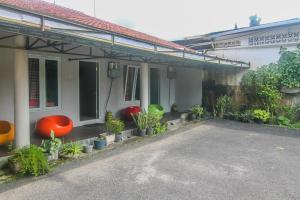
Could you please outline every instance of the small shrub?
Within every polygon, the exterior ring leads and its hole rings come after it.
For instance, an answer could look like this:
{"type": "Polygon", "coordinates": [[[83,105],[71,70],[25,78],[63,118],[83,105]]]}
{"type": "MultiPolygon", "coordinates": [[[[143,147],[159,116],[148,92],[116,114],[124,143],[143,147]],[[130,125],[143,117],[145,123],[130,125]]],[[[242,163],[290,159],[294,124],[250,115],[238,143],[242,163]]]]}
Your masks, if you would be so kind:
{"type": "Polygon", "coordinates": [[[148,113],[147,128],[152,128],[158,123],[159,123],[162,118],[162,116],[156,113],[150,112],[148,113]]]}
{"type": "Polygon", "coordinates": [[[246,111],[240,114],[239,119],[241,122],[249,123],[253,121],[252,112],[250,110],[246,110],[246,111]]]}
{"type": "Polygon", "coordinates": [[[112,119],[108,121],[107,121],[105,125],[106,125],[106,128],[108,132],[114,134],[118,134],[122,132],[124,130],[125,126],[124,122],[118,119],[112,119]]]}
{"type": "Polygon", "coordinates": [[[216,108],[217,115],[222,118],[223,118],[224,114],[230,112],[234,110],[233,100],[232,97],[227,96],[229,95],[226,95],[222,96],[217,99],[216,108]]]}
{"type": "Polygon", "coordinates": [[[159,134],[163,133],[167,131],[167,124],[166,123],[162,123],[158,122],[160,123],[156,123],[154,127],[152,128],[154,128],[153,133],[155,134],[159,134]]]}
{"type": "Polygon", "coordinates": [[[133,115],[132,113],[132,116],[133,120],[139,130],[143,130],[147,128],[148,120],[148,113],[144,111],[133,115]]]}
{"type": "Polygon", "coordinates": [[[253,119],[257,122],[264,122],[264,123],[268,121],[270,118],[270,113],[267,111],[260,109],[255,109],[257,110],[253,110],[252,115],[253,119]]]}
{"type": "Polygon", "coordinates": [[[35,145],[30,145],[30,146],[15,150],[12,157],[10,158],[9,159],[9,164],[11,168],[12,168],[14,172],[20,175],[26,175],[39,176],[45,174],[49,172],[50,168],[48,164],[47,159],[41,149],[35,145]]]}
{"type": "Polygon", "coordinates": [[[83,147],[83,145],[77,142],[74,142],[70,141],[72,142],[63,145],[63,147],[62,154],[65,155],[71,155],[73,157],[77,157],[81,154],[83,147]]]}
{"type": "Polygon", "coordinates": [[[51,138],[46,140],[42,140],[41,147],[44,153],[47,153],[51,155],[55,154],[60,148],[62,144],[62,141],[58,138],[56,138],[54,133],[51,129],[51,135],[50,133],[51,138]]]}
{"type": "Polygon", "coordinates": [[[291,124],[291,122],[287,117],[283,116],[279,116],[277,119],[277,124],[283,126],[290,126],[291,124]]]}
{"type": "Polygon", "coordinates": [[[200,105],[194,105],[194,106],[190,108],[190,111],[194,114],[195,114],[197,118],[203,117],[202,116],[204,112],[204,108],[200,105]]]}

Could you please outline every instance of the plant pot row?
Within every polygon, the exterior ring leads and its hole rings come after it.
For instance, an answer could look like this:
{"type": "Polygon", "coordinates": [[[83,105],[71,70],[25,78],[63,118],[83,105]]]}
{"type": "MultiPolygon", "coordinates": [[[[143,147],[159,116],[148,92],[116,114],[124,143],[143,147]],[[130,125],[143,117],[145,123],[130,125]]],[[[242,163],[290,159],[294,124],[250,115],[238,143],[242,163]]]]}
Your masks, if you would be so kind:
{"type": "Polygon", "coordinates": [[[148,128],[144,129],[141,130],[139,129],[137,130],[138,136],[139,136],[143,137],[147,135],[153,135],[154,129],[152,128],[148,128]]]}

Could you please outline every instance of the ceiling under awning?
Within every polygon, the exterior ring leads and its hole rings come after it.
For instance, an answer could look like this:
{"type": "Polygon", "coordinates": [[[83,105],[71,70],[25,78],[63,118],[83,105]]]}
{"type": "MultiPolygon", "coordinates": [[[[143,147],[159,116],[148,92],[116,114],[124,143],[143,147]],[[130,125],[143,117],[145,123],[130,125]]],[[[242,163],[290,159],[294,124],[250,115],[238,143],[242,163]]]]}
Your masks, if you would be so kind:
{"type": "Polygon", "coordinates": [[[224,67],[228,67],[249,68],[250,64],[248,63],[221,58],[190,51],[183,48],[181,49],[175,49],[168,47],[126,36],[82,25],[67,21],[22,10],[1,5],[0,6],[0,29],[15,34],[20,34],[33,37],[46,39],[71,44],[98,48],[104,51],[110,56],[114,55],[114,58],[120,58],[147,62],[186,67],[211,67],[215,66],[224,67]]]}

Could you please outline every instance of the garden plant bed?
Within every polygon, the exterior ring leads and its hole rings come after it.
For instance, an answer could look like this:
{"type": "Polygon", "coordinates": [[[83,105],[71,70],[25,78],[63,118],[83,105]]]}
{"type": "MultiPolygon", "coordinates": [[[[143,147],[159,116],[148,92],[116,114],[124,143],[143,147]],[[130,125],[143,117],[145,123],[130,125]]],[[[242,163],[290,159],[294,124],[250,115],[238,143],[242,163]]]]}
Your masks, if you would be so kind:
{"type": "MultiPolygon", "coordinates": [[[[60,157],[60,159],[55,161],[51,161],[50,164],[51,169],[50,174],[60,170],[62,168],[72,166],[72,163],[76,162],[80,162],[87,159],[93,160],[100,156],[104,156],[108,155],[112,152],[118,152],[122,150],[123,146],[131,145],[138,142],[161,139],[170,135],[175,134],[179,132],[199,125],[203,121],[199,120],[194,121],[181,123],[178,123],[175,128],[166,132],[161,134],[148,136],[144,137],[139,137],[132,135],[137,129],[126,130],[123,132],[127,135],[127,139],[110,145],[100,150],[93,149],[93,153],[81,153],[78,157],[74,158],[70,157],[60,157]]],[[[49,174],[44,175],[39,177],[23,176],[19,176],[12,174],[5,165],[0,171],[0,184],[9,183],[17,181],[22,183],[24,181],[36,180],[45,177],[49,176],[49,174]]],[[[83,144],[89,143],[96,138],[91,138],[80,141],[79,142],[83,144]]]]}

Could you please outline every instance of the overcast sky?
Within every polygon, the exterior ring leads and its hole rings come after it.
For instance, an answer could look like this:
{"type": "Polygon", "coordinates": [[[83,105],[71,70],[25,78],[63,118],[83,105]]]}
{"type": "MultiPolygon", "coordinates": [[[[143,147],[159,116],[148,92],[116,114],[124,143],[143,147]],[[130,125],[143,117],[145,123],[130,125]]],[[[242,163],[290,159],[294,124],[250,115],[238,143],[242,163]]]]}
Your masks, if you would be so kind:
{"type": "MultiPolygon", "coordinates": [[[[215,31],[234,28],[236,22],[239,27],[248,26],[249,22],[249,15],[258,14],[262,19],[262,23],[266,23],[276,21],[300,17],[300,0],[285,0],[283,1],[275,0],[204,0],[118,0],[96,0],[96,16],[101,19],[115,23],[169,40],[178,39],[188,36],[202,34],[215,31]]],[[[94,15],[94,0],[55,0],[57,5],[61,5],[78,10],[90,15],[94,15]]],[[[49,2],[54,2],[54,0],[46,0],[49,2]]]]}

